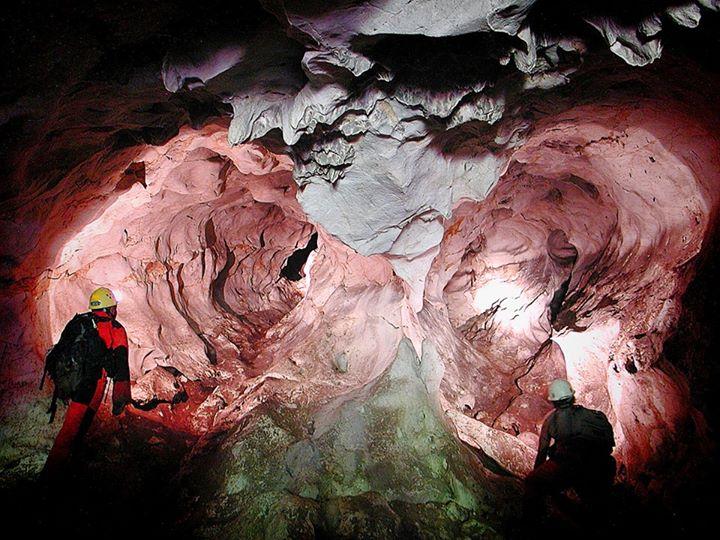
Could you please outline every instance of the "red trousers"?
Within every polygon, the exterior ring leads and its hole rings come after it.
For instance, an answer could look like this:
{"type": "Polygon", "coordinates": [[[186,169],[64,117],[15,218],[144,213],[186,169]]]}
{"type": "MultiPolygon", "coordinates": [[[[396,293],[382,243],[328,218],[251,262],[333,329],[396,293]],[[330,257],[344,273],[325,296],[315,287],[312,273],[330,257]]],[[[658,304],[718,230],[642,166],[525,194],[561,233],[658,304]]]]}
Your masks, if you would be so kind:
{"type": "Polygon", "coordinates": [[[107,381],[107,374],[103,371],[102,376],[98,381],[93,395],[89,404],[83,404],[71,400],[69,405],[61,428],[55,439],[44,469],[49,474],[55,472],[67,464],[74,450],[78,448],[84,436],[87,432],[102,401],[107,381]]]}

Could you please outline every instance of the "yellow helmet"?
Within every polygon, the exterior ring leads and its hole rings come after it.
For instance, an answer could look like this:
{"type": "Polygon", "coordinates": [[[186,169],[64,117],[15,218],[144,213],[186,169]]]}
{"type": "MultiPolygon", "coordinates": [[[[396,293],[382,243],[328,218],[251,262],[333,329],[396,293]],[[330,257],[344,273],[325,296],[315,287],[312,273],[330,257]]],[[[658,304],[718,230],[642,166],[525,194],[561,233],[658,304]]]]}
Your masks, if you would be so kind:
{"type": "Polygon", "coordinates": [[[101,309],[111,307],[117,305],[117,301],[113,293],[110,289],[103,287],[97,289],[90,295],[89,308],[93,310],[101,309]]]}

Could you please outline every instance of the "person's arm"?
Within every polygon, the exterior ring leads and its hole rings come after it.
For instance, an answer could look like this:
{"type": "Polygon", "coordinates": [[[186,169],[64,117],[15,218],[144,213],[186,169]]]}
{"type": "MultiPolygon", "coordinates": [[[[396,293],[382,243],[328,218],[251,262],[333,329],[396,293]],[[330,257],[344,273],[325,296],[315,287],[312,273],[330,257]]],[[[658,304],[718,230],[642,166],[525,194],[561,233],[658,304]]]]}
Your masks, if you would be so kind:
{"type": "Polygon", "coordinates": [[[551,439],[550,426],[552,417],[555,413],[551,413],[545,420],[542,426],[540,436],[537,455],[535,461],[534,468],[538,467],[546,461],[548,457],[551,439]]]}
{"type": "Polygon", "coordinates": [[[113,380],[113,405],[112,412],[116,415],[121,413],[126,405],[131,401],[130,384],[130,377],[128,359],[128,344],[126,330],[121,326],[113,327],[113,349],[110,351],[113,370],[112,376],[113,380]]]}

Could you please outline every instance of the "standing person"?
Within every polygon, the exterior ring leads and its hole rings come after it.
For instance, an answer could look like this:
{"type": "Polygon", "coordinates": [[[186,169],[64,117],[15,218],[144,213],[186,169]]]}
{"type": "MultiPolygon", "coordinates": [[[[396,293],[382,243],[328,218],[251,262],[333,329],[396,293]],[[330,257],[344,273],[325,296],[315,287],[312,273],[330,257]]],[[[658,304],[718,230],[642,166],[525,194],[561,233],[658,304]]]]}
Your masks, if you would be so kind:
{"type": "Polygon", "coordinates": [[[50,413],[54,416],[55,402],[60,392],[67,392],[70,402],[61,428],[56,437],[42,474],[50,478],[67,464],[72,454],[80,445],[84,436],[88,430],[103,399],[108,377],[113,378],[112,414],[117,415],[122,413],[126,405],[131,401],[127,335],[125,329],[117,320],[117,300],[110,289],[103,287],[91,293],[89,304],[90,312],[76,315],[66,326],[59,341],[49,353],[46,362],[46,371],[54,379],[55,391],[50,413]]]}
{"type": "Polygon", "coordinates": [[[615,445],[613,429],[604,413],[575,404],[575,393],[568,381],[559,378],[552,382],[549,388],[548,399],[555,408],[545,419],[541,431],[538,451],[533,471],[525,479],[524,519],[527,524],[536,524],[541,520],[545,496],[555,494],[572,487],[581,499],[602,519],[602,513],[614,480],[616,463],[611,454],[615,445]]]}

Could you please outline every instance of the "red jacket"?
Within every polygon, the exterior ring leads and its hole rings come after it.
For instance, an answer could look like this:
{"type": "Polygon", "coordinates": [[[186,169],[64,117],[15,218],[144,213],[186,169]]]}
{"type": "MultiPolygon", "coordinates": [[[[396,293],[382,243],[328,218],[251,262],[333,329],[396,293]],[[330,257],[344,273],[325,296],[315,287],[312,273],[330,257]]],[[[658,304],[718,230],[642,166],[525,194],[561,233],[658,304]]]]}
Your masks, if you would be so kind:
{"type": "Polygon", "coordinates": [[[103,311],[93,311],[97,325],[98,332],[109,352],[106,370],[114,382],[113,389],[113,405],[122,406],[131,401],[130,388],[130,377],[128,359],[128,341],[126,332],[123,326],[103,311]]]}

